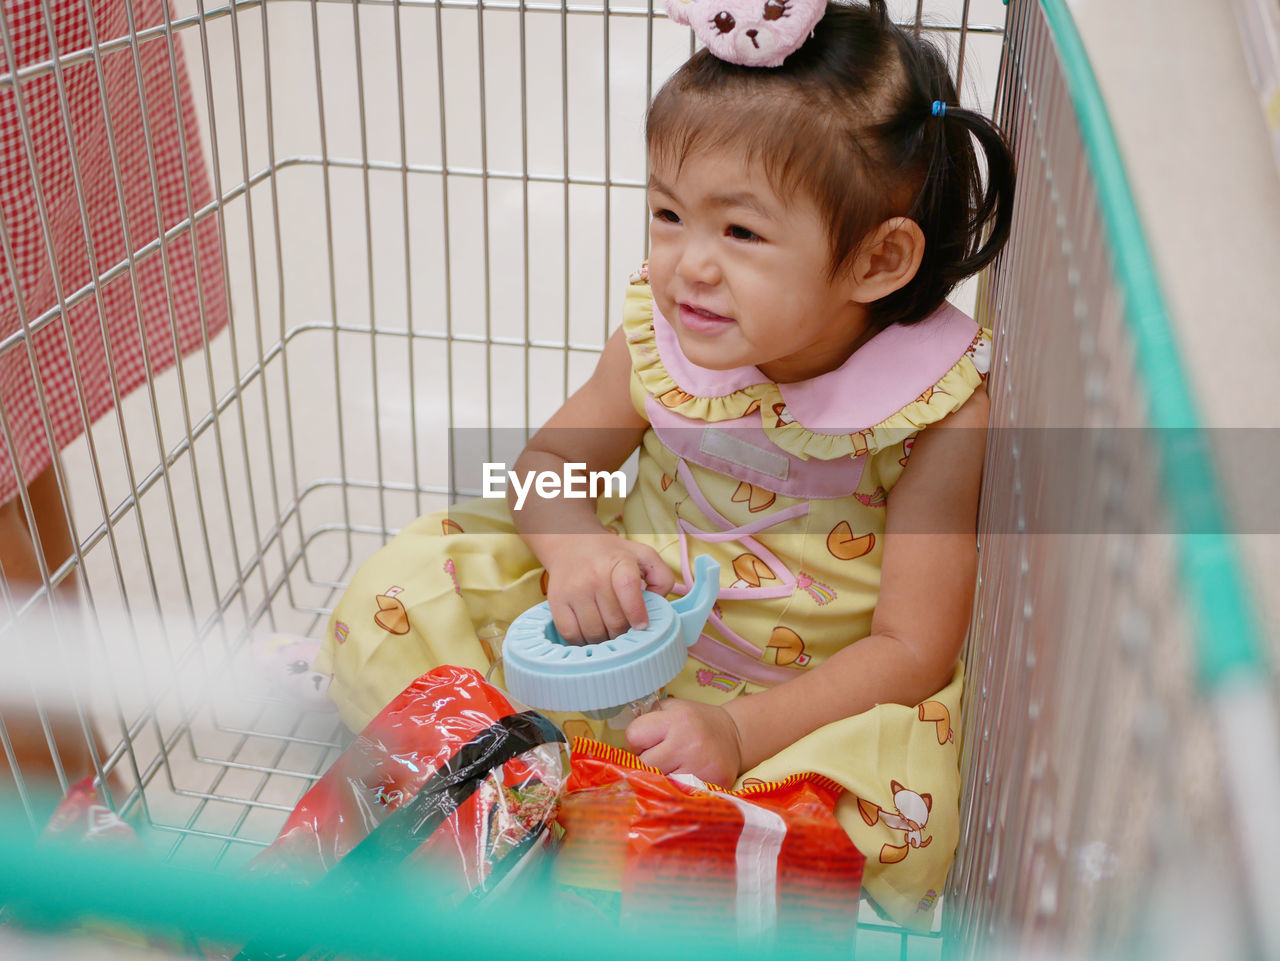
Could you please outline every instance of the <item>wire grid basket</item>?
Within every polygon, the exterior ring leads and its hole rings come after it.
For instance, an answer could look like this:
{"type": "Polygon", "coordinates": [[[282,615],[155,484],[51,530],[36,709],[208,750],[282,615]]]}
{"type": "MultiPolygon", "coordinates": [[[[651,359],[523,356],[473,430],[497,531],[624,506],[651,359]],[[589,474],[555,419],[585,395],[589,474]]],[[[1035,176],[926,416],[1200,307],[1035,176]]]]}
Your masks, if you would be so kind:
{"type": "Polygon", "coordinates": [[[962,907],[947,914],[949,943],[970,956],[995,939],[1014,957],[1048,949],[1069,956],[1273,956],[1280,947],[1253,860],[1276,855],[1278,839],[1239,831],[1263,784],[1276,784],[1275,692],[1210,468],[1209,446],[1189,397],[1160,291],[1101,101],[1066,7],[1049,2],[1013,4],[1007,28],[997,117],[1014,142],[1020,176],[1012,243],[987,278],[978,311],[995,329],[991,430],[980,522],[981,562],[964,711],[966,780],[961,845],[946,893],[962,907]],[[1236,739],[1248,744],[1257,779],[1247,784],[1238,771],[1236,739]]]}
{"type": "MultiPolygon", "coordinates": [[[[234,324],[200,355],[150,381],[55,464],[75,517],[76,555],[46,578],[53,586],[75,576],[88,605],[48,621],[42,595],[26,602],[5,589],[7,638],[43,633],[58,678],[80,661],[94,664],[93,684],[71,684],[85,733],[96,716],[108,739],[97,765],[124,778],[110,801],[174,861],[234,869],[270,841],[294,803],[335,757],[344,736],[330,715],[300,712],[270,695],[247,653],[249,635],[269,630],[314,631],[356,564],[412,518],[466,491],[446,451],[461,432],[491,453],[545,419],[594,365],[626,277],[645,254],[643,104],[692,47],[690,37],[643,4],[248,0],[218,7],[176,4],[160,23],[59,55],[64,64],[130,56],[146,43],[183,47],[209,152],[214,200],[171,227],[164,240],[177,244],[195,223],[217,222],[234,324]]],[[[1090,450],[1123,485],[1083,483],[1084,500],[1039,501],[1082,513],[1037,514],[1031,494],[1073,474],[1047,472],[1042,432],[995,431],[984,497],[983,567],[965,722],[965,839],[945,899],[945,944],[965,954],[1015,930],[1030,944],[1096,948],[1134,930],[1134,875],[1159,861],[1152,834],[1097,826],[1088,812],[1132,805],[1102,773],[1132,771],[1127,787],[1164,815],[1155,795],[1183,775],[1169,739],[1209,736],[1153,723],[1148,708],[1195,723],[1187,624],[1170,600],[1180,594],[1174,538],[1113,536],[1108,519],[1155,516],[1163,483],[1137,448],[1090,450]],[[1096,507],[1107,520],[1083,530],[1068,525],[1096,507]],[[1134,715],[1107,718],[1097,705],[1119,701],[1134,715]],[[1144,717],[1137,740],[1108,736],[1144,717]]],[[[919,27],[939,18],[968,99],[989,110],[997,94],[972,82],[973,64],[1003,56],[998,108],[1017,143],[1022,179],[1014,241],[982,292],[979,315],[998,330],[993,412],[999,427],[1134,428],[1149,424],[1098,196],[1045,12],[1056,4],[1014,3],[1014,31],[1003,36],[1004,7],[899,3],[894,15],[919,27]],[[1045,361],[1080,355],[1074,367],[1045,361]]],[[[936,956],[940,940],[869,929],[860,950],[936,956]]],[[[5,353],[92,291],[77,290],[0,345],[5,353]]],[[[45,63],[0,79],[0,97],[53,69],[45,63]]],[[[1075,442],[1105,444],[1106,430],[1075,442]]],[[[164,241],[137,254],[163,256],[164,241]]]]}
{"type": "Polygon", "coordinates": [[[965,794],[966,843],[951,880],[951,891],[969,893],[970,913],[961,924],[979,929],[999,917],[1029,938],[1047,926],[1060,946],[1085,953],[1115,942],[1158,858],[1155,830],[1134,830],[1130,816],[1108,818],[1105,812],[1139,812],[1138,821],[1157,817],[1162,795],[1205,789],[1204,773],[1182,768],[1175,743],[1206,743],[1195,701],[1189,610],[1179,597],[1174,521],[1169,518],[1148,413],[1114,253],[1108,246],[1099,185],[1088,167],[1085,142],[1070,101],[1064,69],[1046,22],[1022,5],[1012,13],[1000,118],[1015,140],[1020,174],[1016,237],[984,291],[1005,365],[992,381],[991,463],[1003,466],[983,491],[982,596],[974,623],[983,645],[973,653],[965,714],[969,769],[984,788],[965,794]]]}

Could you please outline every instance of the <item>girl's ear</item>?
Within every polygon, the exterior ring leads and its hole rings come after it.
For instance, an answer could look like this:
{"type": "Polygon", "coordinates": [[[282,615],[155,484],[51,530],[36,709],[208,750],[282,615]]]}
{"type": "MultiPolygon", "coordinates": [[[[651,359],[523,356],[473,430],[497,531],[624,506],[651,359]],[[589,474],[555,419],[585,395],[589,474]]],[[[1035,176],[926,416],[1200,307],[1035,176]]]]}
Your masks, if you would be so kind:
{"type": "Polygon", "coordinates": [[[866,236],[853,262],[851,276],[856,288],[851,299],[866,305],[884,297],[903,287],[913,279],[921,263],[925,246],[925,239],[921,228],[915,221],[905,217],[894,217],[885,221],[866,236]]]}

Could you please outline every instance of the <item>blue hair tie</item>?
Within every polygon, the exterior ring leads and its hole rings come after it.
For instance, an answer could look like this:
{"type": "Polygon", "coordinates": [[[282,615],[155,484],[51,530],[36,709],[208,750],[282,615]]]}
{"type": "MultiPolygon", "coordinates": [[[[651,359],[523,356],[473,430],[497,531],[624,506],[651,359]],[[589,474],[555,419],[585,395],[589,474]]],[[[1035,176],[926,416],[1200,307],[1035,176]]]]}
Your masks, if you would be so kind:
{"type": "Polygon", "coordinates": [[[937,100],[932,103],[932,116],[937,117],[944,117],[946,113],[947,105],[944,101],[937,100]]]}

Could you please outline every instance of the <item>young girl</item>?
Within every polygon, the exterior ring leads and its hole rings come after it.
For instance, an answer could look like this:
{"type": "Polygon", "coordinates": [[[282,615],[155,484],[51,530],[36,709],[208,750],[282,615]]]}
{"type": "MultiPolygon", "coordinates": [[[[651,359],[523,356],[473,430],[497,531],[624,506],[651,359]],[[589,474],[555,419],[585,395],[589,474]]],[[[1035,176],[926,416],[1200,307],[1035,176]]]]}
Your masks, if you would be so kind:
{"type": "MultiPolygon", "coordinates": [[[[888,915],[911,926],[927,926],[957,841],[959,653],[968,622],[976,568],[975,528],[988,401],[983,389],[989,335],[944,300],[955,285],[993,260],[1008,234],[1013,176],[1011,155],[991,122],[958,107],[944,57],[927,43],[893,25],[881,1],[868,6],[830,5],[810,38],[776,70],[737,66],[700,51],[661,89],[647,116],[651,257],[627,289],[621,327],[610,337],[595,372],[529,443],[514,470],[564,472],[567,462],[612,472],[640,446],[638,479],[624,503],[529,495],[518,511],[492,499],[419,519],[362,567],[334,614],[316,670],[335,675],[329,692],[350,724],[360,726],[419,673],[445,661],[487,669],[494,650],[475,633],[489,622],[507,621],[547,596],[559,631],[574,643],[599,641],[645,622],[642,588],[668,595],[688,589],[692,557],[709,552],[722,568],[719,602],[666,700],[625,727],[625,742],[647,764],[726,786],[813,770],[846,786],[836,814],[869,861],[863,887],[888,915]],[[989,183],[981,185],[973,139],[985,154],[989,183]]],[[[587,720],[569,722],[569,733],[587,733],[587,720]]]]}

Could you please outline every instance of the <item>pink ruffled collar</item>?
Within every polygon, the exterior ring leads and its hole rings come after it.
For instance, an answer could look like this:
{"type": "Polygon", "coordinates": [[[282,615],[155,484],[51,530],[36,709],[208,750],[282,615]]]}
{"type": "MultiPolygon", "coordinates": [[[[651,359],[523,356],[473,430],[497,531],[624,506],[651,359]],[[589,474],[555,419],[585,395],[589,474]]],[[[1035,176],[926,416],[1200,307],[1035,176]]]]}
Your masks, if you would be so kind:
{"type": "MultiPolygon", "coordinates": [[[[909,326],[895,325],[881,332],[853,353],[840,367],[805,381],[776,385],[790,417],[810,431],[826,434],[845,434],[878,424],[913,401],[939,381],[956,363],[980,331],[976,322],[950,304],[945,304],[923,321],[909,326]]],[[[770,381],[754,366],[712,371],[692,363],[682,354],[674,329],[653,304],[654,341],[663,367],[681,390],[696,397],[719,398],[770,381]]]]}

